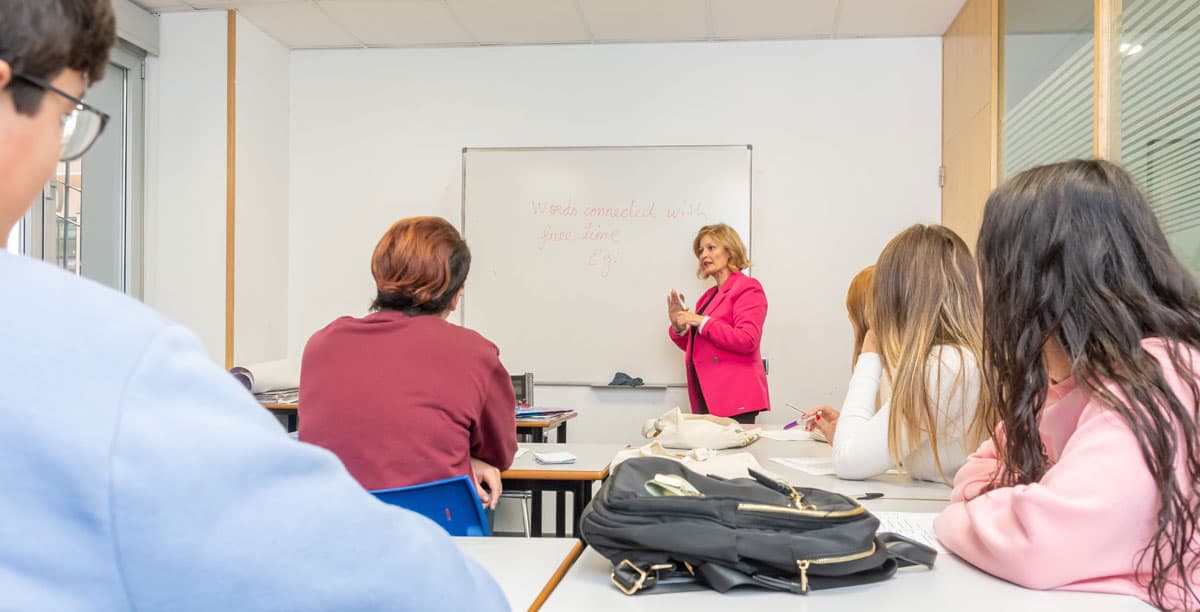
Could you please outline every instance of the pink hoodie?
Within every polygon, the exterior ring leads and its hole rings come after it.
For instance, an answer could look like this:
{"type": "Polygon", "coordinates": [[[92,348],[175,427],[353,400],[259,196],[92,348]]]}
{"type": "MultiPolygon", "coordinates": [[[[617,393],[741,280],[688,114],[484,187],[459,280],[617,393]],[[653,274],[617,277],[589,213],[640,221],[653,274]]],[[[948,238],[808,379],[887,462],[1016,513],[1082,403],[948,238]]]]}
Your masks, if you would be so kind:
{"type": "MultiPolygon", "coordinates": [[[[1148,602],[1149,559],[1139,567],[1137,559],[1153,535],[1159,506],[1156,486],[1144,462],[1135,435],[1122,417],[1098,403],[1070,379],[1051,387],[1039,428],[1052,465],[1039,482],[996,489],[979,496],[998,466],[995,444],[989,439],[967,461],[955,477],[952,502],[935,520],[936,536],[948,550],[985,571],[1028,588],[1102,592],[1132,595],[1148,602]]],[[[1173,371],[1162,340],[1150,339],[1141,345],[1162,364],[1166,381],[1187,406],[1196,406],[1187,387],[1173,371]]],[[[1182,607],[1186,596],[1194,608],[1200,601],[1175,588],[1168,587],[1166,603],[1172,608],[1182,607]]],[[[1189,579],[1194,588],[1200,589],[1200,571],[1189,579]]],[[[1176,459],[1177,478],[1184,478],[1181,459],[1176,459]]],[[[1200,368],[1200,354],[1193,351],[1194,369],[1200,368]]]]}

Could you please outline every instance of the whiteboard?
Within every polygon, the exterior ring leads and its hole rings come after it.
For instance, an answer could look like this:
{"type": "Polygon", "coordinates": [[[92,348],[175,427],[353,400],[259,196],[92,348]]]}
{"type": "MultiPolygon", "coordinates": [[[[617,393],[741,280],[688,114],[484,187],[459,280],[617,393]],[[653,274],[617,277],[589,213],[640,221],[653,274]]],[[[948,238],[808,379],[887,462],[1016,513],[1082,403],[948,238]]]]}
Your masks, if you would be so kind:
{"type": "Polygon", "coordinates": [[[463,297],[463,324],[494,341],[509,372],[532,372],[536,384],[607,384],[618,370],[643,379],[648,385],[685,384],[684,355],[667,337],[666,296],[672,288],[683,291],[690,307],[712,281],[697,279],[692,242],[700,226],[724,222],[735,228],[750,249],[751,225],[751,147],[731,146],[528,148],[465,148],[463,154],[463,229],[473,258],[463,297]]]}

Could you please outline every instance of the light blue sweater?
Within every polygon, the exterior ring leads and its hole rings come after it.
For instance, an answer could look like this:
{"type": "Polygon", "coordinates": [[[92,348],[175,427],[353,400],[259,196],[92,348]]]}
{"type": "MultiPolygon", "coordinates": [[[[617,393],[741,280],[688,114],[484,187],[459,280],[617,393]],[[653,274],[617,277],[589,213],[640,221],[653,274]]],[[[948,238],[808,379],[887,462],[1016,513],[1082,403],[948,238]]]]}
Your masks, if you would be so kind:
{"type": "Polygon", "coordinates": [[[26,257],[0,252],[0,610],[76,611],[85,610],[507,610],[504,597],[487,573],[462,555],[440,527],[415,514],[380,503],[360,488],[331,453],[289,439],[279,425],[233,378],[210,361],[193,335],[129,298],[26,257]]]}

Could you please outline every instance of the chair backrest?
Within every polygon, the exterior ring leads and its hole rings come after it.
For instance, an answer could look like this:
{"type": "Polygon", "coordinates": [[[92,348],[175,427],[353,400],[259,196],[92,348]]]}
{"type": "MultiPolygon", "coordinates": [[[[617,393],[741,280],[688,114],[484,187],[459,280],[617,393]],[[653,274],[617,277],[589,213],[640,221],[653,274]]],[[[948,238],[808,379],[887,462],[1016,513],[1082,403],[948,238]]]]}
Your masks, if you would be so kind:
{"type": "Polygon", "coordinates": [[[490,534],[486,516],[474,484],[468,476],[463,475],[438,481],[391,489],[370,491],[374,496],[386,503],[404,508],[422,515],[441,525],[452,536],[485,536],[490,534]]]}

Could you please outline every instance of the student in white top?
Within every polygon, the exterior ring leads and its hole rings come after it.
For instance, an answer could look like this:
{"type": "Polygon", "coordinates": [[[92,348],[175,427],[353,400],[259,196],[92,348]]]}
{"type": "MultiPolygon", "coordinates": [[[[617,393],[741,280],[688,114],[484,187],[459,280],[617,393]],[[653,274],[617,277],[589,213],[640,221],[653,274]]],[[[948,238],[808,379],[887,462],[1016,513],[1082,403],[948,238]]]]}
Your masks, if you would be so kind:
{"type": "Polygon", "coordinates": [[[806,411],[807,428],[820,430],[833,445],[834,467],[839,478],[866,479],[900,466],[916,479],[950,481],[971,450],[987,438],[996,421],[995,413],[981,405],[978,357],[981,345],[981,301],[974,262],[963,240],[943,225],[915,225],[890,240],[876,264],[867,311],[868,325],[841,412],[824,405],[806,411]],[[892,383],[892,396],[876,411],[876,399],[885,369],[892,383]]]}

